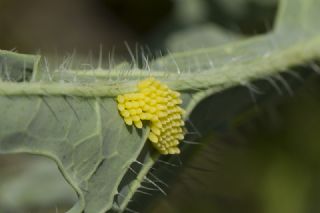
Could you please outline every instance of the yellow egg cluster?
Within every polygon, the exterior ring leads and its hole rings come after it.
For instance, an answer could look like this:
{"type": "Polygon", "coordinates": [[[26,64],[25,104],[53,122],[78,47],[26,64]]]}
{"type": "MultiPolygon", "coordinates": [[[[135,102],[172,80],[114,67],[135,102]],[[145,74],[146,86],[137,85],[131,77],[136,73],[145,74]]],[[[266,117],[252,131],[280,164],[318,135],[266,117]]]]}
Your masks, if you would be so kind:
{"type": "Polygon", "coordinates": [[[152,143],[153,146],[162,154],[179,154],[181,150],[177,147],[184,136],[183,130],[184,122],[182,118],[184,111],[179,105],[183,102],[180,97],[180,93],[169,89],[167,86],[152,78],[148,78],[138,83],[138,92],[121,95],[117,96],[118,109],[126,124],[129,125],[135,125],[138,129],[143,127],[142,121],[149,121],[150,131],[148,138],[152,143]]]}

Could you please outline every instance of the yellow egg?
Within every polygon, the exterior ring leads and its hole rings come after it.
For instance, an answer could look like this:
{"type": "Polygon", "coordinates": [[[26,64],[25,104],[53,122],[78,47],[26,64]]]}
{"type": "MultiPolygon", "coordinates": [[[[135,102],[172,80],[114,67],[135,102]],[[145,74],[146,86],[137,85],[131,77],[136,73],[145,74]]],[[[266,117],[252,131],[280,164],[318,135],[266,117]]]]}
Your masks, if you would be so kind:
{"type": "Polygon", "coordinates": [[[130,116],[130,112],[127,110],[122,110],[124,111],[120,111],[120,114],[125,118],[130,116]]]}
{"type": "Polygon", "coordinates": [[[141,107],[145,106],[145,102],[142,100],[141,100],[138,102],[139,104],[140,109],[141,107]]]}
{"type": "Polygon", "coordinates": [[[128,109],[132,108],[132,102],[125,102],[125,107],[128,109]]]}
{"type": "Polygon", "coordinates": [[[125,118],[124,119],[125,123],[128,125],[132,125],[133,122],[131,118],[129,117],[125,118]]]}
{"type": "Polygon", "coordinates": [[[154,126],[153,127],[152,125],[151,130],[155,135],[159,136],[161,133],[160,129],[158,127],[154,126]]]}
{"type": "Polygon", "coordinates": [[[151,142],[156,143],[158,142],[158,138],[154,133],[150,132],[148,137],[151,142]]]}
{"type": "Polygon", "coordinates": [[[133,109],[134,108],[138,108],[139,106],[139,102],[133,101],[132,104],[133,109]]]}
{"type": "Polygon", "coordinates": [[[119,104],[118,105],[118,110],[120,111],[124,111],[125,110],[125,106],[121,103],[119,104]]]}
{"type": "Polygon", "coordinates": [[[184,126],[184,122],[182,119],[182,115],[184,114],[184,110],[179,106],[182,102],[180,97],[180,93],[169,89],[166,85],[152,78],[148,78],[138,83],[137,88],[137,92],[117,96],[118,109],[126,124],[129,125],[134,125],[138,128],[143,128],[143,124],[141,120],[150,121],[146,123],[151,126],[148,138],[152,143],[154,148],[158,150],[162,154],[179,154],[180,150],[178,146],[180,142],[184,137],[182,127],[184,126]]]}
{"type": "Polygon", "coordinates": [[[141,120],[150,120],[150,119],[152,115],[148,113],[142,113],[140,116],[141,120]]]}
{"type": "Polygon", "coordinates": [[[135,113],[139,115],[143,112],[141,108],[138,108],[135,110],[137,112],[135,113]]]}
{"type": "Polygon", "coordinates": [[[131,116],[132,115],[136,115],[137,113],[135,109],[131,109],[129,110],[128,110],[131,116]]]}
{"type": "Polygon", "coordinates": [[[140,121],[142,120],[137,120],[139,121],[134,121],[134,125],[138,128],[141,129],[143,126],[142,122],[140,121]]]}
{"type": "Polygon", "coordinates": [[[117,102],[119,103],[123,103],[125,100],[124,96],[120,95],[117,97],[117,102]]]}
{"type": "Polygon", "coordinates": [[[136,116],[132,116],[132,120],[135,121],[140,121],[140,117],[135,115],[136,116]]]}

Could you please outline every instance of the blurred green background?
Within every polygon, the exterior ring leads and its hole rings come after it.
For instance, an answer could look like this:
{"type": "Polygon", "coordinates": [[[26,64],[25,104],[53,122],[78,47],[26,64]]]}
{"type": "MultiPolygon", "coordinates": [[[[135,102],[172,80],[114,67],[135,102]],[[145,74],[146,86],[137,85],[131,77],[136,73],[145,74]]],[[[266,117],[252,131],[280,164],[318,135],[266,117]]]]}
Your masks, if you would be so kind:
{"type": "MultiPolygon", "coordinates": [[[[291,213],[320,212],[320,143],[320,97],[319,76],[309,76],[291,86],[295,93],[291,95],[283,88],[282,96],[272,90],[268,96],[260,98],[255,102],[248,90],[238,98],[248,100],[249,104],[243,110],[235,112],[233,117],[221,117],[221,122],[216,122],[207,101],[197,108],[191,117],[190,131],[201,134],[189,135],[187,139],[201,144],[189,146],[191,151],[184,157],[171,159],[171,162],[181,166],[170,166],[164,169],[159,165],[157,175],[168,183],[167,196],[159,195],[151,197],[140,195],[133,207],[142,212],[165,212],[270,213],[291,213]]],[[[121,61],[129,58],[128,50],[124,44],[125,40],[134,49],[137,44],[155,55],[169,47],[172,51],[201,47],[201,42],[217,45],[239,38],[253,36],[271,30],[277,9],[277,0],[151,0],[30,0],[26,1],[12,0],[0,0],[0,49],[13,50],[25,53],[35,53],[39,51],[49,56],[57,55],[62,57],[76,51],[79,57],[98,57],[99,45],[104,47],[106,66],[108,53],[114,49],[114,60],[121,61]],[[190,42],[190,38],[195,40],[199,37],[199,42],[190,42]]],[[[0,212],[10,213],[29,212],[64,212],[76,201],[76,195],[65,182],[54,164],[42,158],[25,155],[0,156],[0,212]]],[[[220,100],[222,105],[227,103],[227,97],[211,97],[220,100]]],[[[306,66],[302,65],[302,73],[310,71],[306,66]]]]}

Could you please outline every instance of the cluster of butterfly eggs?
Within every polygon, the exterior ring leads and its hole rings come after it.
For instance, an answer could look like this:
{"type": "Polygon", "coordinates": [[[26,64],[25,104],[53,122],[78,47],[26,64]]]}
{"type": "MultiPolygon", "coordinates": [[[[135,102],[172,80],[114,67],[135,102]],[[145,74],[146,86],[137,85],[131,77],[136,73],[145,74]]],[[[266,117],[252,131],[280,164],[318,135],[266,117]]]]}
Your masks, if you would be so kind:
{"type": "Polygon", "coordinates": [[[126,124],[129,125],[135,125],[138,129],[143,127],[142,121],[149,121],[150,129],[148,137],[154,147],[162,154],[179,154],[180,150],[178,146],[180,142],[184,138],[184,134],[183,130],[184,122],[182,118],[184,111],[180,106],[182,101],[178,92],[171,90],[164,84],[152,78],[148,78],[138,83],[138,91],[135,93],[130,93],[117,96],[118,109],[126,124]]]}

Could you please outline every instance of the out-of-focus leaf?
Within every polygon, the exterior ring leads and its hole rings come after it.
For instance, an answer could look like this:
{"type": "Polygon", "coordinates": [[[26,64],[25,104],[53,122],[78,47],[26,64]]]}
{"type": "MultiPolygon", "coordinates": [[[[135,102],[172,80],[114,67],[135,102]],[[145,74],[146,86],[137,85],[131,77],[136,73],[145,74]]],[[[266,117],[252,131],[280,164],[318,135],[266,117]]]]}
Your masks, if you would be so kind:
{"type": "Polygon", "coordinates": [[[222,29],[217,26],[210,24],[206,24],[206,25],[195,27],[181,31],[174,34],[167,40],[166,45],[171,52],[179,52],[191,50],[200,48],[204,48],[209,46],[214,47],[226,44],[242,38],[241,36],[227,31],[222,29]]]}
{"type": "Polygon", "coordinates": [[[77,198],[74,192],[63,178],[60,173],[55,163],[44,158],[30,158],[32,159],[23,164],[23,170],[19,171],[19,175],[15,174],[15,176],[5,176],[0,183],[0,212],[23,212],[30,208],[35,207],[45,209],[54,209],[53,203],[57,208],[64,205],[69,206],[76,202],[77,198]]]}
{"type": "MultiPolygon", "coordinates": [[[[187,110],[185,120],[198,103],[206,97],[221,93],[230,88],[244,85],[250,87],[253,80],[264,79],[274,81],[273,76],[281,79],[278,74],[290,67],[303,64],[320,57],[320,33],[317,22],[319,16],[320,0],[282,0],[276,24],[276,29],[268,34],[242,40],[238,40],[222,45],[191,50],[175,53],[158,59],[150,64],[151,70],[131,70],[119,73],[114,70],[107,70],[76,71],[64,68],[51,73],[41,66],[34,66],[33,70],[34,74],[30,82],[0,82],[0,106],[1,112],[0,119],[2,123],[0,130],[0,153],[29,153],[41,155],[48,157],[56,162],[64,177],[77,193],[80,201],[68,212],[81,212],[92,213],[105,212],[113,207],[117,211],[124,211],[132,197],[141,185],[158,156],[146,146],[145,152],[141,152],[147,139],[148,127],[141,130],[126,126],[118,112],[115,95],[136,91],[135,85],[140,79],[152,76],[167,84],[171,88],[181,92],[184,102],[182,106],[187,110]],[[137,178],[126,179],[128,173],[132,172],[129,166],[140,158],[143,163],[136,173],[137,178]],[[66,73],[74,78],[64,78],[66,73]],[[287,24],[292,27],[287,28],[287,24]]],[[[20,55],[14,54],[15,66],[7,72],[13,73],[23,69],[23,61],[20,55]]],[[[220,106],[222,114],[227,113],[228,107],[220,106]]],[[[229,105],[237,106],[236,102],[229,105]]]]}

